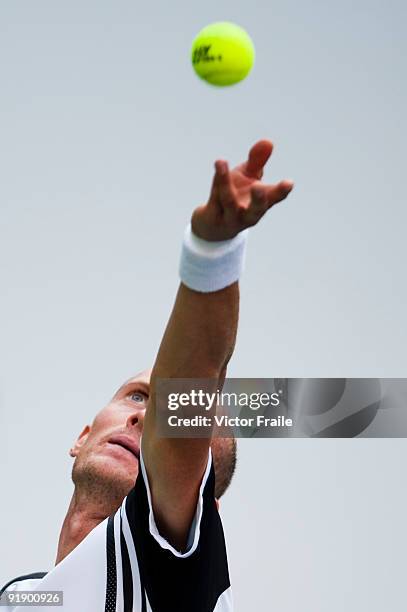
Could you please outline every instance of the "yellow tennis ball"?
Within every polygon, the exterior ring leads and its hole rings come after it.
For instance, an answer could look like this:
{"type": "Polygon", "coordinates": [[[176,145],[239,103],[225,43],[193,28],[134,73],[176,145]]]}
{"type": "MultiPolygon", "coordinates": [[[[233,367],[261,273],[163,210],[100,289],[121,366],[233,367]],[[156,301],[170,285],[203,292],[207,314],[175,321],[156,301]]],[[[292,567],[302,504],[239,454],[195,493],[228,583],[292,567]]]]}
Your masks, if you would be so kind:
{"type": "Polygon", "coordinates": [[[208,25],[199,32],[192,44],[191,55],[193,67],[198,76],[214,86],[227,86],[235,84],[246,78],[253,66],[255,58],[255,51],[253,43],[246,31],[237,25],[229,22],[219,22],[208,25]]]}

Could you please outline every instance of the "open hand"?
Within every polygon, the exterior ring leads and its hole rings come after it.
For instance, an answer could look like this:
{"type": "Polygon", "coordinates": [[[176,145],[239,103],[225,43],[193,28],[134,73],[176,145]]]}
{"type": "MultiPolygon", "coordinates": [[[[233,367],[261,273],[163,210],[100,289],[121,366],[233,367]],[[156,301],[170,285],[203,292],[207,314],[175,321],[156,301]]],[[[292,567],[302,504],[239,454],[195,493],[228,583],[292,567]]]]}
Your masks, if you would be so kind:
{"type": "Polygon", "coordinates": [[[272,185],[266,185],[262,183],[263,169],[273,150],[273,143],[268,140],[259,140],[250,150],[247,161],[230,170],[226,161],[218,159],[215,163],[215,174],[209,199],[207,204],[199,207],[194,211],[191,221],[193,233],[203,239],[210,241],[220,241],[233,238],[241,231],[256,224],[273,205],[285,199],[295,185],[289,180],[284,180],[272,185]]]}

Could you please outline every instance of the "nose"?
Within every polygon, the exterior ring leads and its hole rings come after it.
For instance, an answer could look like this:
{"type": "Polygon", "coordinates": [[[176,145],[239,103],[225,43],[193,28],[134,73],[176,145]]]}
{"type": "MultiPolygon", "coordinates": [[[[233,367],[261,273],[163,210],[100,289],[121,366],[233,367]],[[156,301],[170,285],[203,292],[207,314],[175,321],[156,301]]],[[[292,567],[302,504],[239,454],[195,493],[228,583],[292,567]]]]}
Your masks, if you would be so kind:
{"type": "Polygon", "coordinates": [[[145,413],[146,409],[140,407],[140,408],[133,411],[132,412],[128,417],[126,423],[127,428],[132,428],[136,427],[142,431],[144,422],[145,413]]]}

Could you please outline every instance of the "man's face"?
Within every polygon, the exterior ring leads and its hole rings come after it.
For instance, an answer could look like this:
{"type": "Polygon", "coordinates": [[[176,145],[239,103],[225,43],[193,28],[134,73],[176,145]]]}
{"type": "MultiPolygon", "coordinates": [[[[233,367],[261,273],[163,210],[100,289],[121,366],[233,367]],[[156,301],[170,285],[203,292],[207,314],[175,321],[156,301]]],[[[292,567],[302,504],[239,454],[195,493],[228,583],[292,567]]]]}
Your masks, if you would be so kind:
{"type": "Polygon", "coordinates": [[[104,486],[111,491],[113,496],[118,499],[123,499],[134,485],[138,474],[140,441],[149,392],[149,383],[151,370],[146,370],[129,380],[120,388],[106,407],[98,413],[90,427],[86,426],[69,454],[75,458],[72,475],[75,485],[84,485],[90,488],[97,486],[104,486]]]}

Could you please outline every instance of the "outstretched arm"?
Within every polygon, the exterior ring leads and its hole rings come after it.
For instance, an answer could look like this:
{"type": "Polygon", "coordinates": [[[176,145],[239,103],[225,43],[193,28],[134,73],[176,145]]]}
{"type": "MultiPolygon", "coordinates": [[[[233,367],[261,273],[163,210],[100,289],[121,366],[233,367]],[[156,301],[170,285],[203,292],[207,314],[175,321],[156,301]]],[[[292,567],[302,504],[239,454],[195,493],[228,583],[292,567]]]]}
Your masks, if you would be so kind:
{"type": "MultiPolygon", "coordinates": [[[[156,381],[160,378],[214,378],[223,383],[227,365],[234,348],[238,324],[239,296],[238,281],[218,291],[207,293],[195,291],[181,283],[177,294],[176,301],[160,346],[150,380],[150,398],[143,427],[143,455],[149,480],[155,517],[161,532],[173,545],[180,549],[184,547],[196,507],[200,484],[206,467],[210,439],[170,439],[157,437],[155,425],[156,407],[156,381]]],[[[212,242],[232,239],[241,231],[256,224],[273,205],[286,197],[293,187],[293,182],[285,180],[273,185],[264,185],[261,181],[264,166],[272,153],[273,146],[270,141],[263,140],[255,144],[250,151],[248,160],[230,171],[226,161],[218,160],[215,164],[215,175],[208,203],[196,209],[192,216],[191,224],[193,233],[201,239],[212,242]]]]}

